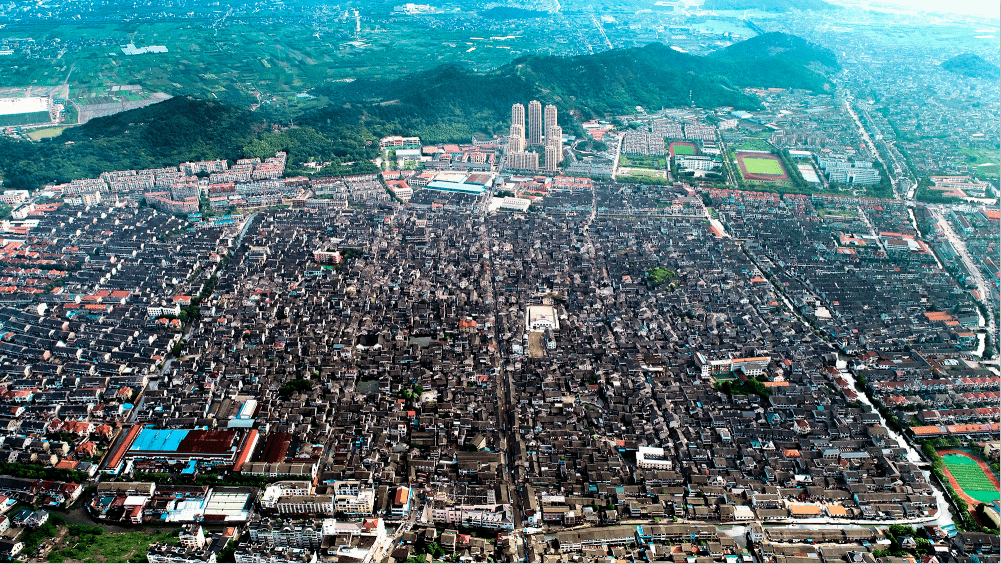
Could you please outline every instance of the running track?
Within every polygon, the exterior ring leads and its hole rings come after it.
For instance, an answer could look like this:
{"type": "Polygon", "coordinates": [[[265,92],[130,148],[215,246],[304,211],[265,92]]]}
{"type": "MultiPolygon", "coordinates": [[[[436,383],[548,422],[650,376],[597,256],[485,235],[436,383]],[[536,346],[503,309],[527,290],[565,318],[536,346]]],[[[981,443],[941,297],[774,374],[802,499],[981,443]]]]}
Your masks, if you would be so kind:
{"type": "MultiPolygon", "coordinates": [[[[982,460],[978,457],[972,456],[970,453],[956,449],[945,449],[937,451],[939,455],[954,454],[963,456],[974,460],[991,482],[996,490],[1001,486],[997,477],[989,466],[982,460]]],[[[950,471],[947,465],[944,465],[943,471],[952,487],[963,500],[968,504],[971,514],[981,502],[973,498],[966,494],[950,471]]]]}

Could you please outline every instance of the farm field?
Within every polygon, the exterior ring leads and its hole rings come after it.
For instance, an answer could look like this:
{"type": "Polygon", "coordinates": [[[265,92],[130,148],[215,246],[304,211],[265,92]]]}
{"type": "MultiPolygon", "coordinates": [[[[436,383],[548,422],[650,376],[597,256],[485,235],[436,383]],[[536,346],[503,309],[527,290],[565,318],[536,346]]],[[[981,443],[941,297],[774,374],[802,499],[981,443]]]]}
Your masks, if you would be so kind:
{"type": "Polygon", "coordinates": [[[98,527],[70,525],[65,535],[60,534],[62,548],[52,551],[48,556],[47,561],[52,562],[78,561],[93,562],[116,562],[145,561],[147,548],[154,543],[178,544],[176,533],[171,531],[108,533],[98,527]]]}
{"type": "Polygon", "coordinates": [[[730,148],[734,151],[771,151],[775,148],[769,143],[763,139],[752,137],[746,137],[742,140],[731,144],[730,148]]]}
{"type": "Polygon", "coordinates": [[[620,168],[619,175],[626,176],[660,178],[665,178],[665,171],[639,168],[620,168]]]}
{"type": "Polygon", "coordinates": [[[529,354],[530,358],[541,358],[545,357],[545,346],[542,339],[544,333],[538,332],[529,332],[529,354]]]}
{"type": "Polygon", "coordinates": [[[42,124],[46,123],[50,121],[50,116],[49,112],[32,112],[34,113],[13,114],[0,116],[0,127],[29,125],[42,124]]]}
{"type": "Polygon", "coordinates": [[[619,160],[619,166],[624,167],[650,168],[657,169],[662,169],[666,167],[667,162],[666,157],[651,156],[643,155],[620,155],[619,160]]]}
{"type": "Polygon", "coordinates": [[[967,453],[959,450],[950,449],[939,452],[945,463],[945,471],[957,492],[970,504],[971,511],[980,503],[988,503],[1001,498],[998,489],[999,482],[997,478],[986,464],[967,453]]]}
{"type": "Polygon", "coordinates": [[[969,147],[958,150],[960,154],[966,157],[966,160],[972,172],[979,178],[998,178],[1001,167],[999,167],[999,156],[996,149],[992,149],[969,147]]]}
{"type": "Polygon", "coordinates": [[[68,126],[57,126],[55,127],[50,127],[31,130],[28,134],[29,137],[36,141],[45,138],[51,138],[56,137],[62,133],[68,126]]]}

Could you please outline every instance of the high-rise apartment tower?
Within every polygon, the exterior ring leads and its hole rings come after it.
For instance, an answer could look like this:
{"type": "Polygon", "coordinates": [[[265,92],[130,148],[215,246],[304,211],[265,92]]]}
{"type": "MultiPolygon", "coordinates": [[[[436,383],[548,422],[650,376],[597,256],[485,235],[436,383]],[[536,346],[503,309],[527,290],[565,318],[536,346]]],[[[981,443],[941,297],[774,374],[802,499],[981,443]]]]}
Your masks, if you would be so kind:
{"type": "Polygon", "coordinates": [[[525,125],[525,108],[523,104],[517,103],[512,106],[511,123],[512,126],[519,126],[524,133],[525,125]]]}
{"type": "Polygon", "coordinates": [[[544,131],[543,117],[542,110],[542,106],[540,102],[536,100],[532,100],[529,104],[528,111],[528,145],[541,145],[544,131]]]}

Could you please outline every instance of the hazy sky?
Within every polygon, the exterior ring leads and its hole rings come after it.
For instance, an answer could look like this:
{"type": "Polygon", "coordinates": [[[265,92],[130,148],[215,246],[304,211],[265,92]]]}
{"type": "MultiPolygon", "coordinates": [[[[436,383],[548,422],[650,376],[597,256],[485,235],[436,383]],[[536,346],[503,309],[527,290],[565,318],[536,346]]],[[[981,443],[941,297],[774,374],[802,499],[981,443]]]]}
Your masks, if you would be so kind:
{"type": "Polygon", "coordinates": [[[939,0],[883,0],[887,3],[927,11],[966,14],[988,15],[996,18],[1001,16],[1001,3],[997,0],[951,0],[947,1],[939,0]]]}

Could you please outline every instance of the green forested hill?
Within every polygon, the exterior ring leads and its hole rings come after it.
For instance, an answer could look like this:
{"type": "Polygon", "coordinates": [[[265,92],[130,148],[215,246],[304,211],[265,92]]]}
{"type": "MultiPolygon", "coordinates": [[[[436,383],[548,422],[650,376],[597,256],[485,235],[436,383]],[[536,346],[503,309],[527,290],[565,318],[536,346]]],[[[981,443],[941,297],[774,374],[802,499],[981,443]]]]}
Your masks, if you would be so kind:
{"type": "Polygon", "coordinates": [[[58,138],[37,143],[12,140],[0,137],[0,169],[3,173],[5,188],[35,188],[49,182],[63,182],[78,178],[95,177],[107,170],[147,168],[174,165],[186,160],[199,159],[232,158],[240,155],[242,145],[255,137],[265,126],[248,111],[219,103],[180,97],[147,107],[93,120],[82,126],[65,130],[58,138]]]}
{"type": "Polygon", "coordinates": [[[741,109],[756,109],[758,100],[742,91],[748,87],[786,87],[821,91],[829,87],[824,74],[838,66],[833,54],[794,36],[772,33],[739,43],[703,58],[679,52],[661,44],[568,58],[545,56],[524,56],[490,73],[477,73],[451,64],[394,80],[329,84],[316,92],[330,100],[328,105],[295,118],[296,128],[276,132],[263,115],[217,102],[178,97],[159,104],[95,120],[51,140],[35,143],[0,138],[0,171],[8,188],[36,188],[44,184],[100,175],[102,171],[167,166],[190,160],[271,156],[278,150],[289,151],[289,173],[305,172],[299,164],[306,161],[330,162],[321,175],[371,171],[379,137],[391,134],[418,135],[428,142],[467,141],[475,133],[502,133],[508,129],[511,104],[536,99],[560,108],[560,121],[567,133],[581,133],[577,120],[633,112],[636,105],[652,110],[694,104],[707,108],[730,106],[741,109]]]}
{"type": "Polygon", "coordinates": [[[571,111],[584,118],[632,112],[637,105],[650,109],[695,104],[702,107],[730,106],[741,109],[757,109],[758,101],[741,90],[747,87],[785,87],[821,91],[829,88],[825,73],[838,67],[835,55],[794,36],[772,32],[703,57],[681,53],[661,44],[576,57],[526,56],[490,73],[477,73],[451,65],[389,81],[361,81],[333,84],[317,90],[333,102],[329,107],[312,112],[303,119],[323,131],[325,123],[341,123],[353,113],[358,122],[397,132],[415,134],[431,142],[465,140],[475,132],[496,133],[506,130],[511,104],[536,99],[559,106],[563,128],[573,131],[576,126],[569,115],[571,111]]]}
{"type": "Polygon", "coordinates": [[[289,173],[301,172],[298,163],[308,160],[333,161],[326,173],[369,171],[375,167],[367,161],[375,157],[375,151],[365,144],[366,138],[373,136],[361,128],[349,128],[333,140],[309,128],[299,128],[273,134],[264,119],[250,111],[217,102],[183,97],[176,97],[161,103],[93,120],[79,127],[66,129],[59,137],[37,143],[0,138],[0,167],[6,188],[34,189],[49,183],[96,177],[106,171],[175,166],[184,161],[273,156],[277,150],[290,151],[289,173]],[[356,162],[354,166],[339,166],[343,162],[356,162]]]}
{"type": "Polygon", "coordinates": [[[993,64],[972,53],[965,53],[955,56],[941,63],[941,67],[946,70],[969,77],[975,78],[996,79],[1001,77],[1001,69],[997,64],[993,64]]]}
{"type": "Polygon", "coordinates": [[[727,75],[734,83],[744,86],[755,86],[804,89],[819,92],[829,89],[829,83],[826,78],[827,74],[840,68],[836,55],[828,49],[812,44],[801,38],[786,34],[774,32],[755,37],[712,53],[709,58],[728,66],[727,75]]]}

